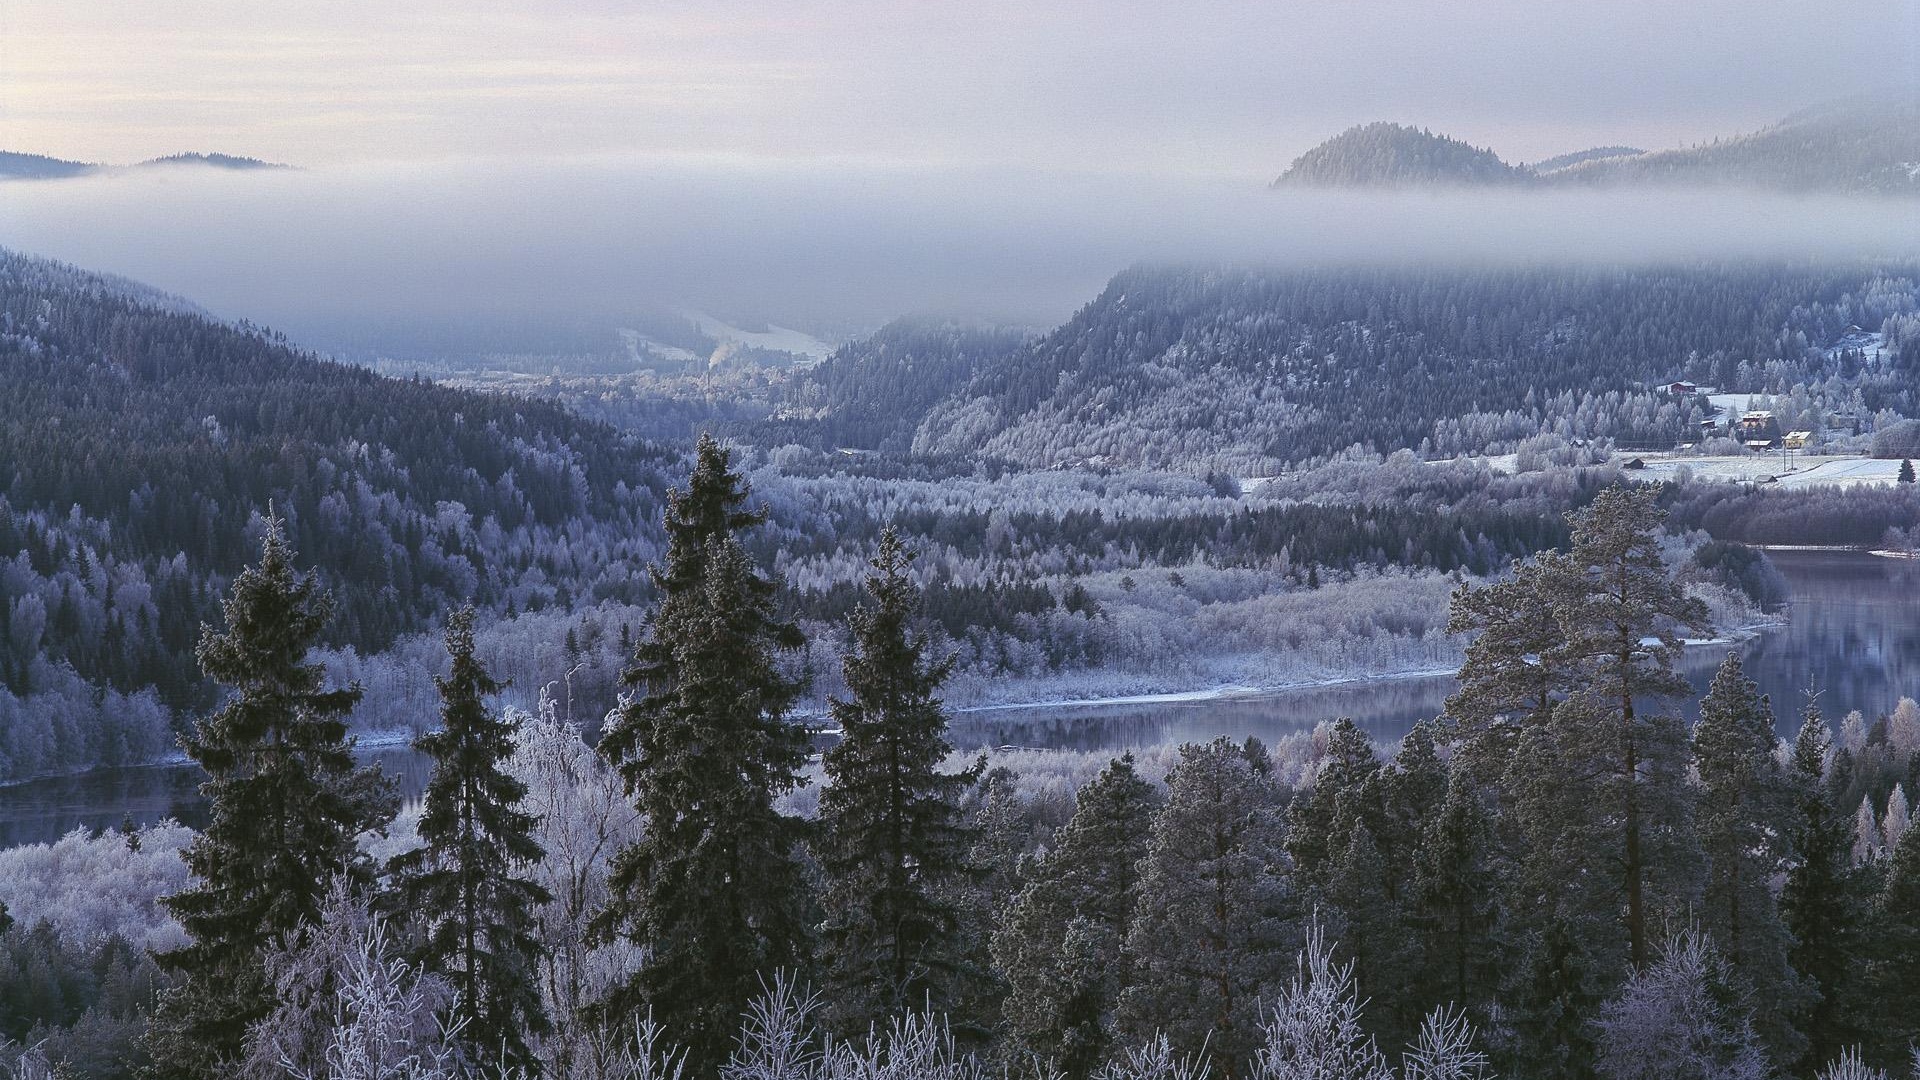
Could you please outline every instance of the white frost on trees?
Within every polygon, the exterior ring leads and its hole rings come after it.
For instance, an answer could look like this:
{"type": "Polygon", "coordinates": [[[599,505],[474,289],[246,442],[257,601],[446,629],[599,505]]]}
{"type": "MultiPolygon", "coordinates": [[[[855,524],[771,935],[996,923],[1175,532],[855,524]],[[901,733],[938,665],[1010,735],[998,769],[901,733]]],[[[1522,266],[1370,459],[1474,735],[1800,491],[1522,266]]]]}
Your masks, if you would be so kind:
{"type": "Polygon", "coordinates": [[[1690,930],[1671,938],[1658,961],[1632,976],[1621,994],[1604,1006],[1596,1025],[1600,1030],[1598,1072],[1608,1080],[1767,1080],[1773,1073],[1734,988],[1732,971],[1704,934],[1690,930]]]}
{"type": "Polygon", "coordinates": [[[1305,945],[1299,956],[1297,973],[1282,991],[1263,1024],[1264,1041],[1256,1053],[1253,1075],[1257,1080],[1393,1080],[1392,1070],[1371,1037],[1360,1026],[1365,1002],[1359,999],[1351,961],[1341,965],[1334,961],[1332,944],[1326,941],[1324,929],[1317,920],[1308,928],[1305,945]]]}

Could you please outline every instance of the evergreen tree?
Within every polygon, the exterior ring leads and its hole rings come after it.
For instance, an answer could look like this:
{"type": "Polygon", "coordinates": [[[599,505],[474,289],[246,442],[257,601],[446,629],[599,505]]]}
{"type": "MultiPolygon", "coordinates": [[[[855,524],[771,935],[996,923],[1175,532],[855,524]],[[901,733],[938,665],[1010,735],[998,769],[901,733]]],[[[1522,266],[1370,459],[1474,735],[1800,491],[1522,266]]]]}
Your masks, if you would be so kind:
{"type": "Polygon", "coordinates": [[[1125,937],[1139,891],[1140,862],[1147,854],[1153,813],[1160,800],[1153,786],[1136,773],[1131,755],[1115,760],[1079,791],[1074,814],[1057,836],[1053,849],[1031,869],[1028,882],[1009,906],[992,938],[993,959],[1008,983],[1004,1021],[1024,1050],[1073,1078],[1087,1077],[1107,1058],[1114,1031],[1114,1010],[1119,996],[1131,983],[1125,937]]]}
{"type": "Polygon", "coordinates": [[[1896,480],[1901,483],[1914,483],[1916,479],[1915,469],[1911,459],[1903,459],[1899,468],[1896,480]]]}
{"type": "Polygon", "coordinates": [[[1564,640],[1549,599],[1548,581],[1566,569],[1565,557],[1557,552],[1545,552],[1517,567],[1511,579],[1478,589],[1462,586],[1451,597],[1448,633],[1477,635],[1467,646],[1465,660],[1457,676],[1461,687],[1447,700],[1446,715],[1460,731],[1464,762],[1483,780],[1495,777],[1504,769],[1521,725],[1544,722],[1557,699],[1569,689],[1569,680],[1562,668],[1543,662],[1564,640]]]}
{"type": "Polygon", "coordinates": [[[823,957],[830,997],[843,1029],[864,1033],[876,1017],[901,1015],[915,1008],[948,1012],[961,996],[969,974],[958,940],[960,915],[954,883],[969,873],[967,855],[971,839],[961,820],[958,798],[984,772],[984,760],[961,774],[939,769],[952,750],[938,690],[952,668],[952,660],[930,658],[928,638],[909,627],[921,597],[907,571],[913,556],[890,527],[882,533],[866,586],[872,600],[850,614],[850,645],[842,661],[849,697],[831,701],[831,711],[844,736],[822,756],[827,783],[820,800],[817,851],[825,875],[823,957]]]}
{"type": "Polygon", "coordinates": [[[1566,559],[1548,575],[1547,593],[1562,639],[1543,660],[1568,671],[1608,736],[1588,743],[1596,753],[1588,763],[1607,773],[1595,810],[1608,816],[1616,842],[1630,963],[1639,970],[1652,961],[1651,931],[1663,915],[1680,916],[1691,902],[1690,870],[1696,861],[1687,810],[1685,730],[1676,718],[1652,711],[1657,702],[1689,693],[1689,684],[1673,667],[1682,650],[1681,629],[1703,631],[1709,626],[1705,604],[1690,596],[1664,565],[1656,531],[1664,517],[1653,490],[1616,486],[1603,491],[1590,506],[1568,515],[1573,540],[1566,559]]]}
{"type": "Polygon", "coordinates": [[[1914,1006],[1913,995],[1920,982],[1920,830],[1909,830],[1885,861],[1883,884],[1873,911],[1871,943],[1866,956],[1867,1003],[1871,1017],[1870,1038],[1878,1047],[1878,1064],[1893,1069],[1905,1062],[1912,1046],[1920,1044],[1920,1010],[1914,1006]]]}
{"type": "Polygon", "coordinates": [[[1793,747],[1789,774],[1794,796],[1794,811],[1787,830],[1791,859],[1779,900],[1781,916],[1791,940],[1790,965],[1809,982],[1814,995],[1799,1023],[1808,1043],[1801,1065],[1805,1068],[1832,1060],[1844,1047],[1860,1043],[1857,960],[1866,912],[1861,893],[1861,876],[1851,866],[1852,821],[1836,804],[1832,780],[1845,777],[1829,777],[1828,760],[1834,758],[1831,731],[1811,699],[1793,747]]]}
{"type": "Polygon", "coordinates": [[[1705,697],[1693,734],[1695,767],[1701,790],[1696,819],[1701,847],[1709,860],[1698,925],[1755,992],[1755,1025],[1777,1062],[1792,1063],[1803,1055],[1806,1041],[1793,1022],[1807,997],[1788,959],[1791,940],[1774,900],[1771,882],[1787,864],[1792,802],[1789,784],[1774,753],[1774,721],[1769,701],[1744,674],[1738,654],[1728,652],[1705,697]]]}
{"type": "Polygon", "coordinates": [[[1504,943],[1501,938],[1502,912],[1493,819],[1474,785],[1463,772],[1454,776],[1441,805],[1429,816],[1414,855],[1411,923],[1423,955],[1424,973],[1419,983],[1422,999],[1428,1003],[1449,1003],[1480,1014],[1497,999],[1504,943]]]}
{"type": "Polygon", "coordinates": [[[1381,761],[1371,739],[1348,717],[1336,719],[1329,734],[1326,755],[1315,774],[1312,787],[1294,799],[1287,809],[1286,848],[1294,863],[1293,870],[1299,891],[1323,894],[1332,882],[1336,861],[1345,848],[1352,826],[1360,823],[1375,831],[1385,826],[1381,761]]]}
{"type": "Polygon", "coordinates": [[[745,509],[746,485],[729,467],[729,454],[710,436],[703,436],[688,486],[672,493],[666,515],[668,551],[651,575],[660,595],[625,681],[643,691],[611,716],[598,747],[620,773],[647,822],[644,838],[617,853],[610,868],[608,907],[594,920],[597,934],[624,934],[648,950],[647,963],[598,1010],[607,1023],[626,1027],[650,1012],[688,1046],[690,1068],[702,1073],[715,1069],[730,1050],[741,1013],[767,978],[808,958],[809,919],[797,850],[804,824],[777,811],[774,799],[797,786],[809,750],[806,731],[786,718],[802,684],[778,670],[777,654],[803,644],[797,629],[774,614],[775,584],[757,572],[736,534],[765,520],[762,513],[745,509]]]}
{"type": "Polygon", "coordinates": [[[1243,748],[1222,737],[1208,744],[1186,744],[1168,777],[1169,800],[1156,817],[1127,945],[1135,966],[1133,984],[1121,996],[1120,1027],[1141,1041],[1163,1032],[1182,1053],[1207,1052],[1229,1077],[1238,1076],[1258,1043],[1260,1005],[1284,980],[1293,908],[1281,867],[1279,791],[1243,748]]]}
{"type": "Polygon", "coordinates": [[[537,909],[552,898],[545,888],[518,873],[545,855],[532,835],[537,819],[516,809],[527,793],[526,785],[502,769],[514,752],[515,714],[496,714],[486,701],[502,689],[474,655],[474,611],[469,606],[450,617],[444,638],[451,661],[450,675],[434,679],[442,699],[440,730],[417,738],[415,747],[434,761],[418,830],[423,846],[400,855],[391,864],[403,910],[425,931],[419,955],[425,969],[443,975],[457,996],[457,1008],[467,1023],[458,1036],[471,1061],[508,1069],[536,1069],[527,1041],[548,1029],[535,977],[540,945],[535,936],[537,909]]]}
{"type": "Polygon", "coordinates": [[[271,944],[319,918],[329,881],[340,875],[357,888],[371,884],[373,867],[356,846],[355,837],[390,820],[397,803],[377,769],[357,769],[345,719],[361,695],[360,687],[326,688],[322,664],[308,662],[308,652],[326,625],[333,605],[311,575],[298,574],[278,517],[269,517],[260,562],[239,574],[222,606],[226,630],[203,627],[198,652],[203,672],[233,691],[223,706],[199,722],[183,747],[209,776],[201,789],[210,802],[210,822],[184,853],[196,883],[163,902],[191,939],[187,945],[159,957],[179,978],[157,1006],[149,1031],[155,1076],[199,1079],[220,1073],[238,1059],[249,1026],[276,1006],[263,961],[271,944]]]}

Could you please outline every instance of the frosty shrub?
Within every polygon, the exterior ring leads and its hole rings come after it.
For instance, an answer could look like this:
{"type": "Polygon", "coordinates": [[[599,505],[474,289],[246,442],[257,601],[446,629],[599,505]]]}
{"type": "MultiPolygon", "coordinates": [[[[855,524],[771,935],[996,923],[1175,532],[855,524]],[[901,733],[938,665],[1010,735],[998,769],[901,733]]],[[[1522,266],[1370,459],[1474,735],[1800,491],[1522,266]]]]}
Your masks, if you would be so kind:
{"type": "Polygon", "coordinates": [[[1204,1055],[1192,1056],[1177,1055],[1167,1037],[1163,1033],[1141,1047],[1128,1048],[1094,1075],[1096,1080],[1211,1080],[1211,1064],[1204,1055]]]}
{"type": "Polygon", "coordinates": [[[1259,1080],[1394,1080],[1391,1068],[1361,1024],[1365,1003],[1359,997],[1351,963],[1339,964],[1333,960],[1333,944],[1326,940],[1324,927],[1316,920],[1308,929],[1297,972],[1273,1006],[1263,1027],[1264,1040],[1255,1057],[1253,1076],[1259,1080]]]}
{"type": "Polygon", "coordinates": [[[1620,995],[1603,1007],[1599,1020],[1599,1073],[1610,1080],[1764,1080],[1772,1073],[1752,1027],[1745,1000],[1730,967],[1704,934],[1689,930],[1671,938],[1658,961],[1631,977],[1620,995]]]}

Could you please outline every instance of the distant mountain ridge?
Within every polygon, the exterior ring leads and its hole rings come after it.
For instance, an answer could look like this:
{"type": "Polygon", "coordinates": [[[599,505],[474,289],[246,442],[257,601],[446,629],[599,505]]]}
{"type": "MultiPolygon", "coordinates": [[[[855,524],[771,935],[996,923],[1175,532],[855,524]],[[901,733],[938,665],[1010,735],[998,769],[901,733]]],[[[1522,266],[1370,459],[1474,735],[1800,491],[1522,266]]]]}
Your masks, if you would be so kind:
{"type": "Polygon", "coordinates": [[[1527,186],[1537,188],[1624,186],[1723,186],[1794,192],[1920,195],[1920,95],[1851,98],[1802,110],[1760,130],[1684,148],[1648,151],[1626,146],[1601,147],[1555,156],[1529,166],[1508,164],[1493,151],[1420,128],[1385,122],[1352,127],[1299,156],[1272,187],[1450,187],[1527,186]]]}
{"type": "Polygon", "coordinates": [[[213,168],[238,171],[292,169],[289,165],[270,162],[257,158],[216,153],[184,152],[150,159],[126,166],[118,166],[58,158],[40,154],[0,151],[0,179],[63,179],[129,169],[184,166],[213,168]]]}

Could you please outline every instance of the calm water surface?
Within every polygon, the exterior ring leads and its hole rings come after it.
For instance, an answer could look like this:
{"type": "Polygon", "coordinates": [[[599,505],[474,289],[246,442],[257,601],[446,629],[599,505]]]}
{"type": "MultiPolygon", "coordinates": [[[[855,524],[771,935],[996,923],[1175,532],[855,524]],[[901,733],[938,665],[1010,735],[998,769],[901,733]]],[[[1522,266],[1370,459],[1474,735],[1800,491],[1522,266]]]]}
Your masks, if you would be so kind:
{"type": "MultiPolygon", "coordinates": [[[[1856,708],[1871,718],[1889,711],[1901,696],[1920,696],[1920,561],[1884,559],[1862,553],[1789,551],[1771,553],[1793,590],[1791,624],[1738,645],[1749,673],[1772,698],[1783,734],[1791,734],[1810,685],[1830,720],[1856,708]]],[[[1350,716],[1378,740],[1397,740],[1414,722],[1437,714],[1454,683],[1451,677],[1391,680],[1208,701],[1145,705],[1085,706],[965,714],[954,722],[953,739],[962,748],[1007,746],[1121,750],[1227,736],[1272,739],[1334,717],[1350,716]]],[[[171,817],[196,825],[204,821],[204,803],[196,792],[201,775],[190,765],[106,770],[0,788],[0,846],[51,840],[77,826],[109,829],[129,817],[139,825],[171,817]]],[[[383,748],[362,755],[396,777],[409,796],[423,789],[428,771],[421,757],[403,748],[383,748]]],[[[1706,646],[1689,650],[1684,669],[1702,692],[1727,648],[1706,646]]]]}

